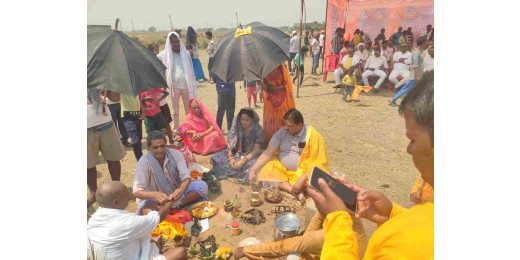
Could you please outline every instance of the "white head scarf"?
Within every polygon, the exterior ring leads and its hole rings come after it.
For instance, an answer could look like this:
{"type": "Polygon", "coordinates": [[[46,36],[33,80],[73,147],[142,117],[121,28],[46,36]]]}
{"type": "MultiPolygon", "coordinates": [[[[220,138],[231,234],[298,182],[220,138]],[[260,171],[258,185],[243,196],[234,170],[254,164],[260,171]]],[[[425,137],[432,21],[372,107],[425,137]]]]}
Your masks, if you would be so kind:
{"type": "Polygon", "coordinates": [[[196,82],[194,74],[192,62],[190,53],[186,49],[179,36],[176,32],[170,32],[166,39],[164,54],[162,57],[162,61],[166,68],[166,79],[168,86],[170,89],[170,95],[173,102],[173,97],[174,93],[171,89],[173,89],[172,71],[173,65],[173,53],[172,46],[170,41],[170,37],[173,33],[177,37],[180,43],[180,53],[183,65],[184,71],[185,76],[188,87],[189,95],[189,99],[196,98],[198,97],[196,87],[196,82]]]}

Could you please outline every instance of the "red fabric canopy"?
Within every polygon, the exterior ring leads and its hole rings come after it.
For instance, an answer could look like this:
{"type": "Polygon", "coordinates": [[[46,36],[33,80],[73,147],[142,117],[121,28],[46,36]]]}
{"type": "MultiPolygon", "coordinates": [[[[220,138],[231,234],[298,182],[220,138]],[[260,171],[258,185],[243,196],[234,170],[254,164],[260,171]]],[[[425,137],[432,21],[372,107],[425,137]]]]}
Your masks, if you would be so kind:
{"type": "Polygon", "coordinates": [[[345,28],[345,32],[344,39],[352,39],[354,31],[358,28],[369,34],[373,40],[380,32],[381,28],[385,28],[386,32],[385,35],[387,40],[401,25],[405,31],[410,26],[414,35],[419,36],[426,34],[426,25],[433,24],[434,10],[434,0],[328,0],[326,23],[325,55],[330,53],[330,44],[335,31],[337,27],[345,28]]]}

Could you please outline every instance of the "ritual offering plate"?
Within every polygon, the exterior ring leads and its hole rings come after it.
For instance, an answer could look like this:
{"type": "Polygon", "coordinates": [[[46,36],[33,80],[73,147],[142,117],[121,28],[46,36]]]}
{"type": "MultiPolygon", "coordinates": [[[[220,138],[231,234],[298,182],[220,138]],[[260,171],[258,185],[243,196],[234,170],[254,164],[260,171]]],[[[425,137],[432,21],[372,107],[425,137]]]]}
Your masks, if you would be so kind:
{"type": "Polygon", "coordinates": [[[204,201],[196,204],[191,208],[191,212],[192,216],[201,219],[207,218],[212,216],[217,212],[217,208],[213,202],[209,201],[204,201]]]}

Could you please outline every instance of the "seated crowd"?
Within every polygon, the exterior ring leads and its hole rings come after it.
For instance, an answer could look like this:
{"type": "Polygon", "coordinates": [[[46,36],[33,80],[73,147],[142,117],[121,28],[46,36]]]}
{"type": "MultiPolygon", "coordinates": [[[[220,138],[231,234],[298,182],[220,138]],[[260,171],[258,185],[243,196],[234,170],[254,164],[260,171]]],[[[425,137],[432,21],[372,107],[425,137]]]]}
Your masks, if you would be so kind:
{"type": "MultiPolygon", "coordinates": [[[[368,34],[358,29],[354,33],[353,41],[344,41],[340,50],[338,43],[343,37],[344,30],[339,27],[333,40],[332,52],[340,56],[339,66],[334,72],[335,85],[334,88],[344,88],[347,97],[353,92],[347,88],[348,86],[342,83],[349,67],[355,66],[354,73],[357,83],[362,82],[365,87],[371,87],[371,80],[377,80],[373,86],[374,93],[378,93],[382,85],[387,79],[393,86],[397,93],[394,98],[390,101],[390,105],[397,107],[396,100],[407,92],[421,77],[422,73],[433,70],[434,65],[433,46],[433,28],[428,24],[426,35],[416,38],[416,48],[412,49],[414,36],[410,28],[403,32],[402,27],[395,33],[386,40],[384,34],[385,30],[381,28],[381,33],[376,37],[373,45],[368,34]]],[[[352,98],[343,98],[348,102],[354,99],[352,98]]]]}
{"type": "MultiPolygon", "coordinates": [[[[294,108],[287,109],[282,118],[283,126],[266,138],[266,127],[262,128],[260,118],[252,108],[242,108],[233,120],[226,138],[211,113],[198,98],[188,99],[189,112],[179,128],[179,136],[175,137],[166,129],[171,118],[167,119],[161,114],[160,103],[168,93],[161,89],[142,94],[136,102],[140,101],[146,125],[148,152],[137,158],[133,190],[138,206],[136,214],[126,211],[129,200],[128,188],[117,179],[100,185],[99,189],[90,190],[89,204],[93,201],[93,190],[99,207],[87,224],[89,257],[96,255],[110,259],[187,259],[187,250],[182,247],[175,247],[160,253],[160,244],[149,235],[172,209],[187,209],[193,204],[207,199],[208,185],[203,180],[192,180],[185,156],[182,152],[167,147],[166,131],[171,143],[179,137],[190,151],[203,155],[212,153],[210,174],[218,178],[235,178],[254,186],[260,182],[277,181],[279,189],[292,195],[303,204],[310,196],[314,201],[317,211],[303,234],[280,241],[238,247],[234,254],[235,259],[246,257],[250,259],[276,258],[295,253],[303,259],[374,259],[378,258],[399,259],[433,258],[434,196],[434,97],[433,48],[424,37],[417,37],[417,46],[412,55],[408,48],[413,37],[411,30],[401,34],[401,27],[398,34],[393,34],[388,42],[384,36],[384,29],[375,39],[376,43],[373,48],[370,36],[359,30],[355,35],[353,42],[344,45],[345,55],[334,73],[337,86],[345,87],[345,101],[351,98],[359,76],[366,87],[370,76],[377,77],[376,91],[388,76],[390,81],[401,88],[390,104],[406,93],[398,111],[405,119],[406,135],[410,140],[407,150],[420,174],[410,193],[410,200],[416,205],[408,210],[392,202],[381,193],[368,190],[340,179],[345,184],[357,193],[358,210],[351,213],[323,179],[318,180],[321,192],[307,185],[311,169],[316,166],[330,174],[327,150],[324,139],[316,129],[305,122],[302,113],[294,108]],[[378,228],[368,241],[360,218],[376,223],[378,228]],[[396,52],[394,45],[401,48],[396,52]]],[[[286,66],[281,66],[285,83],[288,74],[286,66]]],[[[113,156],[116,162],[124,156],[124,151],[113,156]]],[[[97,92],[90,103],[96,104],[97,92]]],[[[89,160],[89,170],[96,165],[89,160]]],[[[114,152],[106,149],[102,155],[114,152]]],[[[305,58],[304,53],[297,60],[305,58]]]]}

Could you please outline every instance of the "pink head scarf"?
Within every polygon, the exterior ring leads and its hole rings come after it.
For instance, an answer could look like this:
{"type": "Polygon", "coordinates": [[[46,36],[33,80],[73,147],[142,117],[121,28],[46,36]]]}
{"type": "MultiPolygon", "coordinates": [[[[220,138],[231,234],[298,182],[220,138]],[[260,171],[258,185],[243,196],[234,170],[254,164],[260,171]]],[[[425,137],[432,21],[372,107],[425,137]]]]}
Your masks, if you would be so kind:
{"type": "Polygon", "coordinates": [[[198,98],[193,98],[188,101],[190,111],[184,120],[180,128],[181,139],[182,137],[193,152],[203,153],[193,150],[194,146],[191,142],[191,135],[185,133],[189,130],[193,130],[199,133],[206,131],[211,124],[213,126],[215,131],[207,137],[215,135],[215,140],[205,143],[203,151],[217,151],[221,149],[226,146],[226,140],[220,129],[217,124],[214,118],[210,112],[198,98]],[[194,113],[191,108],[191,102],[197,102],[202,114],[202,118],[197,117],[194,113]]]}

